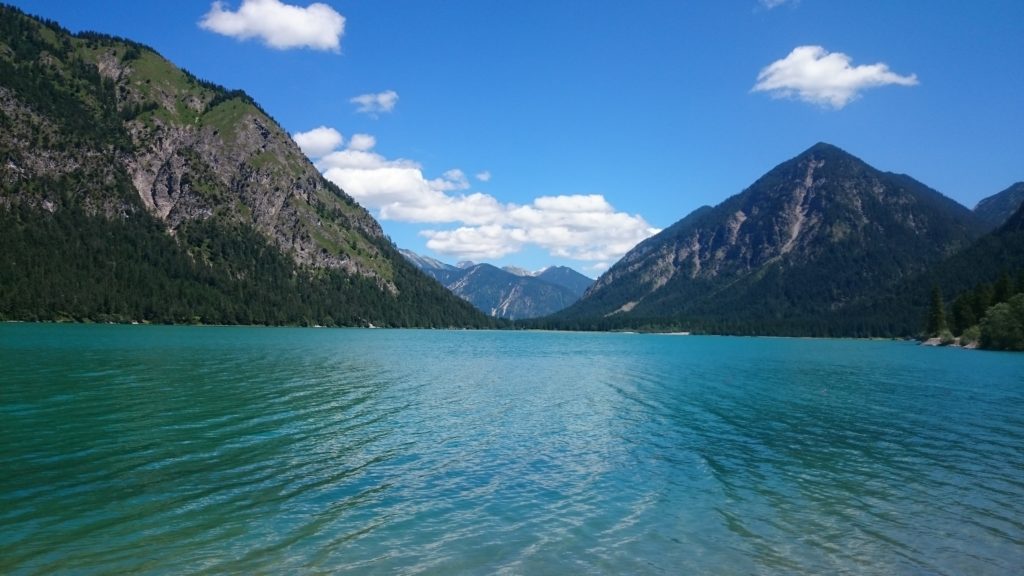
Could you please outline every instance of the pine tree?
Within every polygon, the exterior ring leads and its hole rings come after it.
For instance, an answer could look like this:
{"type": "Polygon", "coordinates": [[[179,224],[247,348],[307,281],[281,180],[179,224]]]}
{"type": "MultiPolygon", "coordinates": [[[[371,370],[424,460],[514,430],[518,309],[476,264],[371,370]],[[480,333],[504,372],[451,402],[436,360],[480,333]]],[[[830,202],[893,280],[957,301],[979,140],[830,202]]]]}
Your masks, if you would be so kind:
{"type": "Polygon", "coordinates": [[[928,318],[926,333],[929,337],[935,337],[948,330],[948,328],[942,296],[938,286],[933,287],[932,298],[928,318]]]}
{"type": "Polygon", "coordinates": [[[973,300],[971,292],[965,292],[956,298],[952,306],[953,333],[957,335],[961,334],[967,329],[976,324],[978,320],[973,310],[973,300]]]}
{"type": "Polygon", "coordinates": [[[983,283],[977,286],[973,292],[973,310],[976,318],[982,318],[993,303],[993,294],[992,285],[983,283]]]}
{"type": "Polygon", "coordinates": [[[1004,271],[995,284],[993,288],[993,292],[992,305],[1005,302],[1012,296],[1013,292],[1011,280],[1008,274],[1004,271]]]}

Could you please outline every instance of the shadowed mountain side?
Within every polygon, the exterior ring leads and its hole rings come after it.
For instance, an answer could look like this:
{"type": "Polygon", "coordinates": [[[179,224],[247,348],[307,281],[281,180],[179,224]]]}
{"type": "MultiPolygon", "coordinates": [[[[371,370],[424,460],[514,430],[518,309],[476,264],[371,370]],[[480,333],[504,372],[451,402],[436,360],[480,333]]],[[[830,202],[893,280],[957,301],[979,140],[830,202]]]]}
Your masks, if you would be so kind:
{"type": "Polygon", "coordinates": [[[933,288],[938,287],[943,298],[947,302],[982,283],[995,283],[1003,274],[1018,278],[1024,270],[1024,204],[1004,224],[994,231],[983,236],[965,249],[938,263],[916,277],[906,280],[877,298],[850,311],[851,316],[869,315],[884,316],[888,322],[903,329],[894,332],[898,335],[914,335],[923,328],[933,288]]]}
{"type": "Polygon", "coordinates": [[[998,193],[981,200],[974,209],[975,215],[988,230],[994,230],[1002,225],[1024,205],[1024,182],[1018,182],[998,193]]]}

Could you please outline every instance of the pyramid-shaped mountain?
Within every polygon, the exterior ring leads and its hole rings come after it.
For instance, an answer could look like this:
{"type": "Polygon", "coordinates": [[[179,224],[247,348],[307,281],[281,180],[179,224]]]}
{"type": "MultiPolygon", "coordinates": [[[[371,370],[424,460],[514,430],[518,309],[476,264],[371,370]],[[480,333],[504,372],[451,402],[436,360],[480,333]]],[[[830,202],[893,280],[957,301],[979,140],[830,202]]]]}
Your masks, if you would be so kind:
{"type": "Polygon", "coordinates": [[[908,176],[880,171],[835,146],[820,143],[769,171],[744,191],[711,208],[705,206],[634,248],[605,273],[578,303],[557,316],[557,321],[566,326],[601,328],[628,327],[672,327],[717,332],[821,335],[870,332],[874,318],[847,318],[842,314],[854,304],[866,302],[968,244],[982,233],[971,211],[908,176]]]}

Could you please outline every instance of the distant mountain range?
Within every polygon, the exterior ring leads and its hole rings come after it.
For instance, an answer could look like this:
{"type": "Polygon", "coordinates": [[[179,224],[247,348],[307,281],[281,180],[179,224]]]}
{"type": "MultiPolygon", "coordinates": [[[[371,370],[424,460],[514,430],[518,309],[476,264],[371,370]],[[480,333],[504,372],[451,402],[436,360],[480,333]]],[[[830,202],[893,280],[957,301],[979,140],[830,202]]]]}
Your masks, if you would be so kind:
{"type": "Polygon", "coordinates": [[[920,294],[908,288],[908,282],[928,283],[927,275],[940,264],[968,248],[1015,204],[1013,188],[980,202],[982,217],[908,176],[879,171],[835,146],[820,143],[768,172],[747,189],[714,207],[703,207],[635,247],[596,281],[579,302],[541,323],[550,327],[602,329],[629,327],[675,328],[724,333],[824,335],[904,335],[913,333],[917,319],[907,317],[906,309],[917,311],[921,302],[896,297],[896,292],[920,294]]]}
{"type": "Polygon", "coordinates": [[[535,273],[513,267],[500,268],[485,263],[461,262],[455,266],[403,249],[401,253],[422,271],[432,276],[448,289],[490,316],[513,320],[539,317],[554,313],[577,301],[594,281],[568,267],[554,266],[535,273]]]}

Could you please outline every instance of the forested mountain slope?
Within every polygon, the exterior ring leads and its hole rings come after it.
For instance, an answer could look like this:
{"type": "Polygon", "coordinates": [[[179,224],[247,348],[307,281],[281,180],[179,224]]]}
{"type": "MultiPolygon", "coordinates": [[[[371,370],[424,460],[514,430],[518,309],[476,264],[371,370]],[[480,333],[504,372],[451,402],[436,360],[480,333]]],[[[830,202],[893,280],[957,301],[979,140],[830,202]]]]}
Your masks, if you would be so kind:
{"type": "Polygon", "coordinates": [[[556,315],[545,325],[572,328],[671,328],[733,333],[823,335],[867,335],[895,330],[885,315],[862,306],[967,246],[982,230],[971,211],[908,176],[882,172],[834,146],[819,144],[771,170],[747,189],[712,208],[702,208],[633,249],[600,278],[578,303],[556,315]]]}
{"type": "Polygon", "coordinates": [[[1003,225],[1024,203],[1024,182],[1017,182],[1001,192],[985,198],[980,201],[974,209],[974,213],[987,229],[993,230],[1003,225]]]}
{"type": "Polygon", "coordinates": [[[3,237],[0,283],[0,318],[279,324],[283,323],[418,326],[486,326],[492,323],[406,262],[367,211],[319,174],[286,132],[247,95],[199,80],[140,43],[93,33],[70,34],[56,23],[38,20],[10,7],[0,6],[0,233],[3,237]]]}

